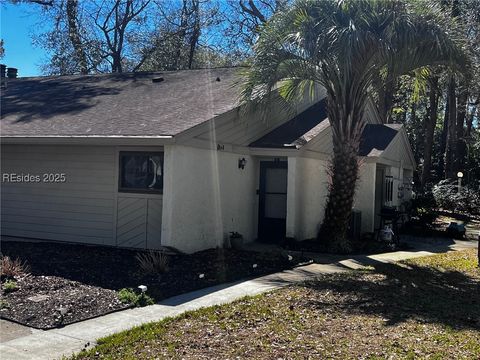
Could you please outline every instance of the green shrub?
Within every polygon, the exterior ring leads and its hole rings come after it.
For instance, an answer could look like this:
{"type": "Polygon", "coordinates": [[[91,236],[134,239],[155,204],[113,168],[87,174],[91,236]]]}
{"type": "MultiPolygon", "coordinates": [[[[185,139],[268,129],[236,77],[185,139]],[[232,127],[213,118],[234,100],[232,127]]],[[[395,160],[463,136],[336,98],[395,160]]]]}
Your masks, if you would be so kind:
{"type": "Polygon", "coordinates": [[[119,300],[123,303],[128,304],[134,304],[135,300],[136,300],[137,294],[130,288],[122,288],[118,293],[119,300]]]}
{"type": "Polygon", "coordinates": [[[132,288],[122,288],[118,293],[119,300],[123,303],[127,304],[131,304],[137,307],[141,307],[149,305],[153,305],[156,301],[148,295],[144,293],[139,293],[135,292],[132,288]]]}
{"type": "Polygon", "coordinates": [[[443,180],[432,187],[432,193],[438,206],[444,209],[454,209],[456,205],[455,204],[455,198],[457,194],[457,183],[451,180],[443,180]]]}
{"type": "Polygon", "coordinates": [[[2,286],[3,290],[5,293],[9,293],[14,291],[18,289],[17,283],[13,280],[6,280],[3,284],[2,286]]]}
{"type": "Polygon", "coordinates": [[[8,302],[4,300],[0,300],[0,309],[5,309],[9,308],[9,306],[8,302]]]}
{"type": "Polygon", "coordinates": [[[470,214],[478,214],[480,211],[480,192],[478,189],[479,184],[473,183],[461,187],[460,191],[458,191],[458,182],[455,180],[442,180],[432,188],[432,192],[435,200],[438,206],[446,210],[457,211],[470,214]]]}

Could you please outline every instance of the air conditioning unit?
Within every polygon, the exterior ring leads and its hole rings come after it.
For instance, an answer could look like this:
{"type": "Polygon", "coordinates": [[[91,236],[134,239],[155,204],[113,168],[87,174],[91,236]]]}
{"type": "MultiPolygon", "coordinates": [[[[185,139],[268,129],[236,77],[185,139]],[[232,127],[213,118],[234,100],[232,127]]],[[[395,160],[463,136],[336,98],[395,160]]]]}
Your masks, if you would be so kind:
{"type": "Polygon", "coordinates": [[[349,238],[355,240],[353,241],[358,241],[360,240],[361,232],[361,211],[357,210],[352,210],[352,214],[351,214],[349,226],[348,233],[349,238]]]}

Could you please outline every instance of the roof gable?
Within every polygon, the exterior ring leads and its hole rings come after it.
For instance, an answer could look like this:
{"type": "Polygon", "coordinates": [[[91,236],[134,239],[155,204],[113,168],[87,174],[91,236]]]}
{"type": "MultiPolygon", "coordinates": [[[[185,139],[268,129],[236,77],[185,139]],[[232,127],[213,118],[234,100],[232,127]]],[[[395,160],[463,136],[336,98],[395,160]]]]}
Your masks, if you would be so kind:
{"type": "Polygon", "coordinates": [[[391,126],[398,126],[398,134],[383,152],[382,154],[382,158],[393,161],[400,161],[412,169],[416,167],[416,163],[406,132],[404,128],[401,124],[388,124],[391,126]]]}

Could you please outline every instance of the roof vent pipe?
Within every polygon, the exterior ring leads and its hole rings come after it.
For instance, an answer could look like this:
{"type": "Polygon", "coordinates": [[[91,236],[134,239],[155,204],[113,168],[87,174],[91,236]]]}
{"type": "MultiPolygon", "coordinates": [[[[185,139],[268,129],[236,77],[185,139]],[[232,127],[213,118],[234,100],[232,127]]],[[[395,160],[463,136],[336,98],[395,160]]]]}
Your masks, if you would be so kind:
{"type": "Polygon", "coordinates": [[[8,67],[7,72],[7,76],[9,79],[13,79],[17,78],[18,69],[16,68],[8,67]]]}
{"type": "Polygon", "coordinates": [[[6,89],[7,85],[6,70],[6,65],[2,64],[0,64],[0,88],[2,89],[6,89]]]}

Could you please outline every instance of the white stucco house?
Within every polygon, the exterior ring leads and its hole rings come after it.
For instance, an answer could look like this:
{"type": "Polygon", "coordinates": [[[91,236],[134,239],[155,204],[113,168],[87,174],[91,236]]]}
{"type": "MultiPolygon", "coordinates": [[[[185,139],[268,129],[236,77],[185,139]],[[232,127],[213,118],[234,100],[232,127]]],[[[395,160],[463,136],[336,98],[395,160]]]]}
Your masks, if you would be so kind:
{"type": "MultiPolygon", "coordinates": [[[[299,105],[291,113],[275,108],[268,109],[264,115],[242,111],[238,102],[237,69],[221,68],[172,72],[24,78],[10,79],[2,90],[1,119],[1,235],[6,236],[126,247],[155,249],[169,245],[187,253],[222,245],[231,231],[240,232],[247,241],[266,239],[277,242],[288,236],[301,240],[315,237],[322,220],[329,179],[327,168],[332,149],[331,132],[322,97],[299,105]]],[[[384,204],[396,206],[408,197],[415,162],[404,130],[400,125],[382,125],[370,105],[360,151],[361,171],[354,208],[361,211],[361,232],[372,232],[378,222],[376,215],[384,204]]]]}

